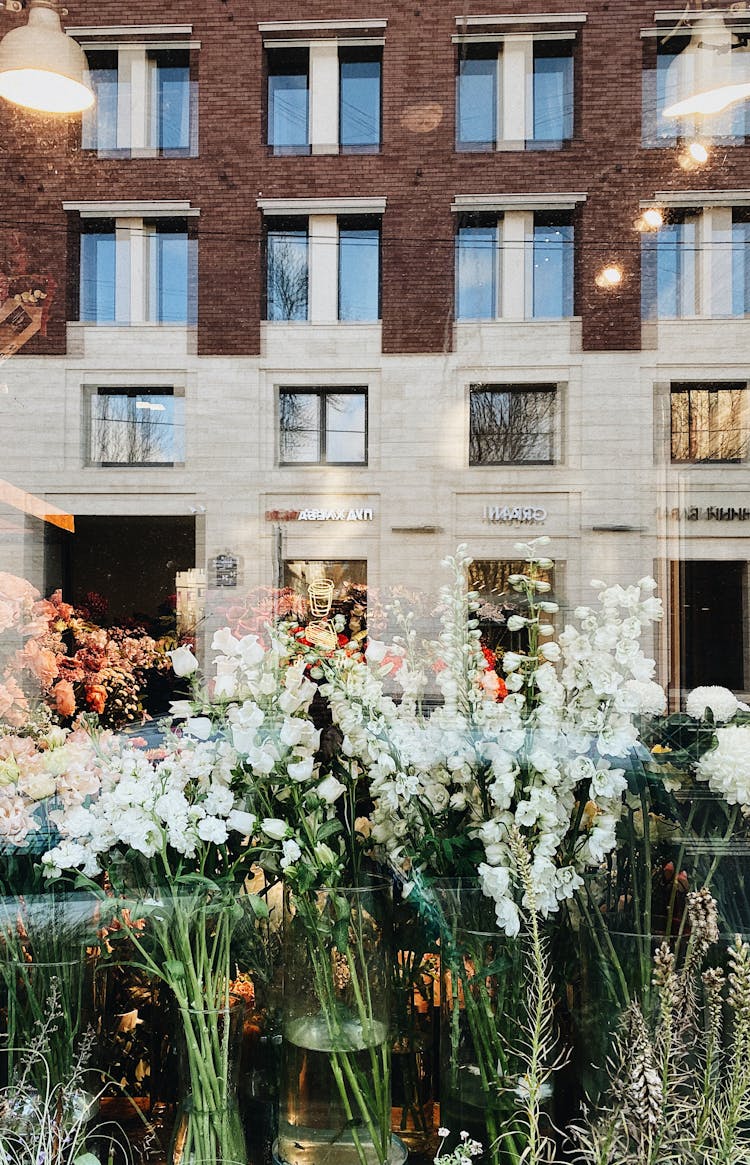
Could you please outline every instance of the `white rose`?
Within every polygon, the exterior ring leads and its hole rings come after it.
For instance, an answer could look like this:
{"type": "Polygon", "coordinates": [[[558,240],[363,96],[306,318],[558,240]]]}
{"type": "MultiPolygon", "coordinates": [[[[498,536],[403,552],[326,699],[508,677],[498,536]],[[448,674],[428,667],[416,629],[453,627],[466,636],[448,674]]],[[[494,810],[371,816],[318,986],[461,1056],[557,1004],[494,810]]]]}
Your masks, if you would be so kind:
{"type": "Polygon", "coordinates": [[[167,652],[171,660],[174,673],[179,677],[186,677],[194,673],[199,668],[199,663],[190,646],[184,645],[176,649],[167,652]]]}

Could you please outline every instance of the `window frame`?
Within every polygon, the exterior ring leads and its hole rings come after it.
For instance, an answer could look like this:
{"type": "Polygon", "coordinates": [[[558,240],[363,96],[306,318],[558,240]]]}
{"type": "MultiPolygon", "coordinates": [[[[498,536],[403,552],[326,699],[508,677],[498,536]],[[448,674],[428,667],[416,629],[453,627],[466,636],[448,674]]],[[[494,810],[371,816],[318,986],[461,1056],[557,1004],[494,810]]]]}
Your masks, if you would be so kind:
{"type": "Polygon", "coordinates": [[[344,466],[358,468],[367,467],[369,462],[369,386],[302,385],[294,386],[280,385],[277,394],[277,454],[279,467],[344,466]],[[364,404],[364,428],[363,433],[364,459],[355,461],[332,461],[327,458],[327,440],[329,427],[327,417],[327,403],[328,397],[341,396],[362,396],[364,404]],[[314,396],[318,398],[318,459],[309,461],[284,459],[282,455],[283,432],[282,427],[282,396],[314,396]]]}
{"type": "MultiPolygon", "coordinates": [[[[747,381],[701,381],[674,381],[669,384],[668,462],[674,466],[699,465],[747,465],[750,451],[748,412],[750,407],[749,386],[747,381]],[[688,426],[685,431],[689,453],[693,441],[690,421],[692,412],[690,396],[694,393],[706,393],[709,397],[707,408],[711,409],[711,394],[717,394],[723,392],[740,392],[739,402],[740,422],[738,437],[741,451],[738,456],[693,456],[681,457],[675,456],[676,439],[674,403],[676,396],[687,394],[687,408],[688,426]]],[[[705,431],[709,447],[720,433],[722,441],[731,436],[734,430],[709,430],[705,431]]],[[[696,444],[700,444],[704,430],[698,430],[696,444]]]]}
{"type": "Polygon", "coordinates": [[[560,399],[561,387],[558,382],[535,382],[531,383],[515,382],[471,382],[468,387],[468,464],[470,468],[481,468],[502,466],[531,467],[543,465],[554,466],[560,463],[561,433],[561,412],[560,399]],[[552,397],[550,404],[550,430],[548,437],[550,456],[546,458],[528,458],[477,460],[472,457],[473,425],[472,401],[481,394],[529,395],[548,395],[552,397]]]}
{"type": "MultiPolygon", "coordinates": [[[[137,42],[109,41],[103,29],[103,35],[95,41],[79,38],[89,61],[104,55],[114,58],[114,69],[110,63],[109,72],[114,72],[115,107],[113,111],[115,144],[102,146],[98,143],[100,102],[82,116],[79,143],[81,153],[106,158],[127,159],[134,158],[186,158],[199,156],[199,106],[197,52],[200,44],[186,39],[168,40],[163,35],[137,42]],[[159,62],[155,59],[162,54],[184,54],[186,61],[181,67],[186,70],[187,142],[184,146],[162,146],[161,141],[163,122],[161,117],[158,82],[159,62]],[[129,64],[125,55],[128,51],[142,53],[143,63],[138,86],[124,79],[129,64]],[[141,111],[142,129],[134,131],[134,114],[141,111]],[[130,97],[126,102],[123,88],[130,97]]],[[[95,60],[90,72],[97,73],[95,60]]]]}
{"type": "Polygon", "coordinates": [[[83,387],[84,412],[82,430],[82,459],[84,467],[96,469],[142,469],[146,470],[183,467],[186,462],[185,442],[187,429],[185,411],[185,393],[183,387],[174,385],[140,385],[104,384],[88,384],[83,387]],[[182,452],[182,458],[175,457],[171,460],[159,461],[132,460],[128,461],[106,461],[93,458],[93,445],[95,433],[94,401],[108,397],[136,400],[140,397],[164,397],[181,404],[175,404],[175,411],[180,412],[176,422],[171,426],[173,447],[181,432],[182,447],[173,448],[173,453],[182,452]]]}
{"type": "MultiPolygon", "coordinates": [[[[578,66],[577,59],[578,34],[574,32],[550,32],[527,34],[528,50],[523,76],[523,127],[518,123],[518,132],[509,136],[504,102],[506,46],[512,44],[519,34],[493,34],[475,37],[468,35],[453,37],[456,47],[454,72],[455,82],[454,152],[487,152],[519,149],[525,151],[566,149],[575,140],[578,117],[576,102],[578,66]],[[473,59],[494,62],[492,81],[492,117],[494,136],[493,140],[460,138],[462,96],[461,91],[462,64],[473,59]],[[536,110],[537,61],[551,57],[569,60],[569,83],[563,78],[562,100],[563,104],[563,131],[560,137],[535,137],[536,110]]],[[[518,114],[518,110],[509,112],[510,124],[518,114]]]]}
{"type": "Polygon", "coordinates": [[[156,206],[150,216],[146,206],[140,214],[124,214],[113,207],[109,213],[81,216],[78,226],[79,236],[79,250],[78,277],[79,285],[77,322],[91,326],[127,326],[191,327],[197,325],[198,267],[198,238],[190,224],[195,212],[189,209],[168,214],[161,213],[156,206]],[[114,237],[113,273],[114,283],[112,318],[99,319],[97,315],[84,314],[84,270],[88,248],[84,244],[84,237],[99,234],[114,237]],[[162,319],[160,306],[164,292],[163,273],[163,253],[158,244],[160,236],[184,236],[185,248],[185,319],[162,319]],[[133,277],[132,246],[134,237],[138,239],[140,262],[135,264],[136,271],[140,270],[143,281],[140,290],[141,314],[132,319],[130,312],[133,295],[133,277]],[[118,266],[118,255],[124,260],[126,271],[118,266]]]}

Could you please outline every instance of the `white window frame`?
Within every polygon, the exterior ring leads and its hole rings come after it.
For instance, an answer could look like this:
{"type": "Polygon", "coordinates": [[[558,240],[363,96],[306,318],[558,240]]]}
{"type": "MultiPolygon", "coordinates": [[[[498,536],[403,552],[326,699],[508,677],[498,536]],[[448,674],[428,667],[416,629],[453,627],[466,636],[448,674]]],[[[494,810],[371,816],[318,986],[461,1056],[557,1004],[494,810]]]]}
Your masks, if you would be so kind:
{"type": "MultiPolygon", "coordinates": [[[[385,36],[333,36],[307,39],[303,37],[281,38],[268,33],[301,32],[312,28],[325,30],[365,28],[369,30],[385,30],[387,22],[383,20],[359,21],[305,21],[296,23],[272,22],[259,24],[259,30],[264,33],[263,46],[265,51],[284,49],[306,49],[309,55],[308,66],[308,144],[311,155],[339,154],[340,150],[339,100],[340,78],[339,49],[349,47],[382,47],[385,43],[385,36]]],[[[381,105],[382,101],[382,65],[381,61],[381,105]]],[[[380,144],[373,152],[380,152],[380,144]]]]}
{"type": "MultiPolygon", "coordinates": [[[[66,32],[77,41],[85,51],[116,52],[118,62],[118,89],[116,146],[102,147],[97,144],[82,144],[82,149],[104,156],[115,155],[134,158],[155,157],[160,155],[157,138],[158,125],[153,100],[153,78],[156,66],[148,54],[160,50],[192,51],[200,48],[200,41],[192,39],[192,25],[156,25],[150,26],[68,27],[66,32]]],[[[198,102],[193,100],[192,82],[189,98],[189,143],[184,152],[186,156],[196,156],[198,152],[198,102]]],[[[87,117],[85,112],[82,119],[82,143],[86,141],[87,117]]],[[[95,137],[95,120],[91,131],[95,137]]],[[[95,109],[90,116],[96,118],[95,109]]]]}
{"type": "MultiPolygon", "coordinates": [[[[499,228],[498,233],[499,267],[497,274],[496,320],[546,320],[548,317],[534,317],[533,312],[533,249],[535,212],[556,211],[573,211],[577,205],[586,201],[586,192],[573,192],[556,194],[492,195],[456,195],[450,209],[459,214],[482,213],[497,213],[499,228]]],[[[455,320],[459,324],[473,322],[467,318],[455,320]]],[[[573,315],[553,318],[568,321],[573,315]]]]}
{"type": "Polygon", "coordinates": [[[386,205],[386,197],[380,198],[296,199],[258,199],[256,203],[266,217],[300,216],[306,220],[308,228],[308,313],[306,321],[264,321],[273,325],[306,324],[312,323],[329,324],[344,322],[351,326],[378,326],[381,320],[339,321],[338,252],[339,218],[343,216],[378,216],[382,220],[386,205]]]}
{"type": "MultiPolygon", "coordinates": [[[[498,151],[515,151],[540,148],[558,148],[575,136],[575,111],[572,136],[558,143],[534,138],[534,42],[576,42],[578,34],[577,29],[565,28],[565,25],[582,24],[587,20],[585,14],[574,13],[560,16],[552,15],[537,17],[478,17],[456,18],[456,23],[465,28],[508,23],[521,27],[522,31],[502,32],[461,32],[452,37],[453,45],[462,46],[488,44],[497,46],[496,77],[497,109],[496,113],[497,137],[494,148],[498,151]],[[564,27],[538,31],[527,31],[523,25],[550,23],[564,27]]],[[[459,151],[463,148],[456,133],[456,144],[459,151]]],[[[576,83],[574,64],[573,79],[574,92],[576,83]]]]}
{"type": "MultiPolygon", "coordinates": [[[[89,219],[108,219],[112,221],[117,252],[127,252],[127,262],[119,265],[116,271],[115,304],[115,324],[186,327],[192,324],[190,305],[197,289],[190,284],[197,276],[188,263],[188,319],[185,323],[165,324],[150,318],[150,305],[154,290],[153,275],[149,261],[149,239],[154,233],[153,220],[160,218],[184,218],[197,217],[201,212],[187,202],[175,200],[159,202],[108,202],[104,201],[76,202],[63,202],[63,210],[78,213],[82,221],[89,219]]],[[[94,321],[79,321],[94,326],[100,326],[94,321]]]]}

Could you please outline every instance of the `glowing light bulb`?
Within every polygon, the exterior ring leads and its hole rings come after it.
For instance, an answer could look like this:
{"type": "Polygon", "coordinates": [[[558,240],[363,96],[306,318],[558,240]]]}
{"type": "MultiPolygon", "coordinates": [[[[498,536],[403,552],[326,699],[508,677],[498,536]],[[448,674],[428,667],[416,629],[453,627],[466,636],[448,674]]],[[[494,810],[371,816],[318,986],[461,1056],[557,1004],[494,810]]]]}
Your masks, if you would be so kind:
{"type": "Polygon", "coordinates": [[[656,207],[646,209],[643,213],[642,218],[645,225],[650,229],[659,229],[663,224],[663,215],[661,210],[656,207]]]}
{"type": "Polygon", "coordinates": [[[687,148],[689,155],[696,163],[701,164],[705,163],[708,159],[708,150],[701,142],[695,141],[689,144],[687,148]]]}
{"type": "Polygon", "coordinates": [[[618,264],[609,264],[603,268],[597,275],[595,281],[597,286],[604,289],[611,289],[620,285],[623,279],[623,270],[618,264]]]}

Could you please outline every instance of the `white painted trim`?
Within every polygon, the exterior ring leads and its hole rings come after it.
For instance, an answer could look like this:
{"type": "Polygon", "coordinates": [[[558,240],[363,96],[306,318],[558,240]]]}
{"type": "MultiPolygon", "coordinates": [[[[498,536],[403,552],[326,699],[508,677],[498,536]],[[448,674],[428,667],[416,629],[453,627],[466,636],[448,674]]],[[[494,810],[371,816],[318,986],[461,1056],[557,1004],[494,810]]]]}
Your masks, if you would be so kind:
{"type": "Polygon", "coordinates": [[[309,48],[313,45],[324,43],[333,43],[340,47],[381,47],[385,45],[385,37],[333,37],[329,38],[297,38],[264,40],[264,48],[269,49],[302,48],[309,48]]]}
{"type": "Polygon", "coordinates": [[[275,21],[258,23],[259,32],[263,34],[277,32],[288,32],[336,29],[352,29],[387,28],[387,19],[339,19],[337,20],[306,20],[293,22],[275,21]]]}
{"type": "Polygon", "coordinates": [[[139,40],[113,41],[97,39],[87,40],[78,41],[82,49],[92,51],[131,49],[186,50],[196,50],[201,48],[201,42],[193,40],[183,40],[179,39],[165,40],[159,39],[151,41],[139,40]]]}
{"type": "Polygon", "coordinates": [[[690,208],[746,206],[750,204],[750,189],[741,190],[700,190],[656,192],[652,199],[640,201],[639,208],[644,209],[655,206],[662,206],[680,208],[690,208]]]}
{"type": "Polygon", "coordinates": [[[480,15],[456,16],[455,21],[456,25],[467,27],[493,25],[523,25],[546,24],[554,25],[575,24],[584,24],[587,19],[587,13],[541,13],[533,15],[513,15],[509,14],[497,15],[480,15]]]}
{"type": "Polygon", "coordinates": [[[108,218],[121,217],[125,218],[140,217],[145,218],[168,217],[197,217],[201,209],[191,206],[189,201],[175,200],[147,201],[63,201],[62,206],[64,211],[78,212],[82,218],[108,218]]]}
{"type": "MultiPolygon", "coordinates": [[[[573,209],[577,205],[586,201],[588,195],[584,192],[563,193],[506,194],[478,194],[456,195],[451,205],[451,210],[455,212],[519,210],[542,210],[573,209]]],[[[647,206],[654,203],[646,203],[647,206]]]]}
{"type": "Polygon", "coordinates": [[[574,41],[577,35],[576,31],[524,32],[501,32],[495,33],[457,34],[451,37],[452,43],[457,44],[488,43],[510,42],[520,39],[548,42],[553,41],[574,41]]]}
{"type": "MultiPolygon", "coordinates": [[[[672,10],[657,10],[654,14],[654,23],[680,23],[687,24],[705,17],[709,12],[713,13],[718,12],[714,6],[705,8],[672,10]]],[[[747,11],[740,8],[734,11],[729,8],[718,10],[719,14],[725,19],[733,23],[746,17],[747,11]]]]}
{"type": "Polygon", "coordinates": [[[266,215],[364,214],[383,214],[386,208],[386,197],[358,198],[315,198],[267,199],[262,197],[257,199],[257,207],[266,215]]]}
{"type": "Polygon", "coordinates": [[[66,26],[65,32],[76,40],[82,37],[90,37],[100,39],[106,37],[153,37],[160,38],[165,36],[178,37],[190,36],[194,30],[192,24],[175,25],[161,24],[154,25],[82,26],[66,26]]]}
{"type": "MultiPolygon", "coordinates": [[[[643,39],[651,39],[664,38],[670,35],[676,35],[676,30],[672,27],[650,27],[641,29],[640,36],[643,39]]],[[[740,18],[740,14],[735,14],[736,20],[731,22],[731,31],[734,33],[746,33],[750,32],[750,24],[747,19],[747,14],[742,14],[744,20],[740,18]]],[[[679,29],[679,35],[689,36],[691,32],[691,25],[685,25],[679,29]]],[[[728,12],[724,15],[733,15],[728,12]]]]}

